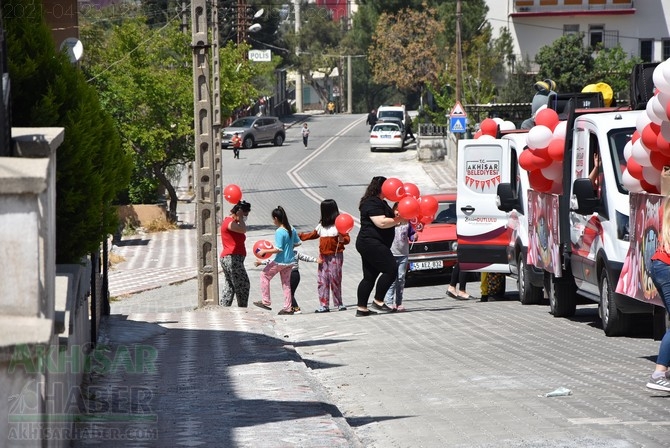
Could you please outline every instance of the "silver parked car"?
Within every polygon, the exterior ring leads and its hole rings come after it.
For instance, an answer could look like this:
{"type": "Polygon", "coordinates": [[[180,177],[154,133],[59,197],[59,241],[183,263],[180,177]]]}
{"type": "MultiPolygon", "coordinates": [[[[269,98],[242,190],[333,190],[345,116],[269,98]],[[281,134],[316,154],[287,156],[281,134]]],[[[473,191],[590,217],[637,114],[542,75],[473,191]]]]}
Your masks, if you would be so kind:
{"type": "Polygon", "coordinates": [[[238,133],[242,141],[242,147],[248,149],[252,148],[261,143],[270,143],[276,146],[281,146],[285,140],[285,133],[284,124],[277,117],[263,116],[252,116],[241,118],[235,121],[229,126],[222,130],[222,135],[221,144],[224,149],[230,146],[230,141],[235,133],[238,133]]]}

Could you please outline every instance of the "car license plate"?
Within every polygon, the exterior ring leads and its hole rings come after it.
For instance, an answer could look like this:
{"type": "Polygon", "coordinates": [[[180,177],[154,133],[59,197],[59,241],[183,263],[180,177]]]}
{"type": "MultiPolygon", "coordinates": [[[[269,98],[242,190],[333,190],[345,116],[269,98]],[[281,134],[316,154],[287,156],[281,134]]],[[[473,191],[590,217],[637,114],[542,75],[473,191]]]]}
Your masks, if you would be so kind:
{"type": "Polygon", "coordinates": [[[388,139],[386,138],[391,138],[391,136],[389,135],[382,135],[381,138],[383,138],[388,139]]]}
{"type": "Polygon", "coordinates": [[[416,262],[410,263],[410,271],[427,270],[435,269],[439,269],[443,268],[443,260],[436,260],[438,261],[416,262]]]}

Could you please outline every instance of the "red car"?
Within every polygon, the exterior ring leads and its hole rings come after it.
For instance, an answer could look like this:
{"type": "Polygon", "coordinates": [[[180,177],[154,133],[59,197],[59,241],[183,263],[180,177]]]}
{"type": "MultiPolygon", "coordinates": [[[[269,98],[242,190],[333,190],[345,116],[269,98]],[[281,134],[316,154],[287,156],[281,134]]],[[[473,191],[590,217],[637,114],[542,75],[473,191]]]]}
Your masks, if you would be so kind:
{"type": "Polygon", "coordinates": [[[410,244],[410,250],[408,262],[408,279],[432,276],[441,276],[446,284],[451,279],[448,274],[457,261],[456,210],[456,193],[431,195],[438,199],[439,207],[434,220],[430,223],[425,225],[422,230],[417,232],[416,240],[410,244]]]}

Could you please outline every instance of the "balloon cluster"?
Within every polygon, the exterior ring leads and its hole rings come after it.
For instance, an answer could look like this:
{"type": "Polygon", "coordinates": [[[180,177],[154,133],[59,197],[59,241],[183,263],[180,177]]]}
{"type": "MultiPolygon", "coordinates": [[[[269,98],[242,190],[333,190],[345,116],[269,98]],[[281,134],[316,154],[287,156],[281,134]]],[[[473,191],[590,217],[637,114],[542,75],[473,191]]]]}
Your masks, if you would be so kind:
{"type": "Polygon", "coordinates": [[[504,120],[501,118],[498,117],[494,118],[487,118],[483,120],[480,124],[479,129],[474,135],[474,139],[489,140],[495,139],[499,126],[500,131],[504,131],[515,130],[516,128],[515,124],[510,121],[504,120]]]}
{"type": "Polygon", "coordinates": [[[409,182],[405,183],[396,178],[387,178],[382,185],[382,192],[385,197],[391,201],[398,202],[398,214],[403,218],[409,220],[411,224],[415,226],[420,223],[427,224],[433,221],[439,205],[437,200],[434,196],[426,195],[421,197],[419,189],[415,184],[409,182]]]}
{"type": "Polygon", "coordinates": [[[522,151],[518,159],[519,165],[528,172],[530,186],[536,191],[558,194],[562,193],[562,181],[564,149],[567,123],[559,120],[558,114],[553,109],[541,108],[534,117],[535,125],[529,130],[526,140],[527,148],[522,151]]]}
{"type": "Polygon", "coordinates": [[[636,130],[624,148],[624,156],[627,165],[622,176],[622,181],[625,187],[631,192],[639,192],[643,191],[659,194],[660,188],[661,172],[664,166],[670,165],[670,60],[666,60],[655,68],[653,74],[653,81],[656,88],[654,96],[647,102],[646,113],[641,113],[636,122],[636,130]]]}

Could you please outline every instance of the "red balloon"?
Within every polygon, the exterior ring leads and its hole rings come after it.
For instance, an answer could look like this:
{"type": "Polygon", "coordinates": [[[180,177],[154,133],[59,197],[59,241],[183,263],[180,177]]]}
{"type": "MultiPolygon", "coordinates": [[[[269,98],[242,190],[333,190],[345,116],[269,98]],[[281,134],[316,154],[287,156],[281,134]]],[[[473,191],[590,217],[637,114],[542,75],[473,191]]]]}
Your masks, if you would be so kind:
{"type": "Polygon", "coordinates": [[[643,189],[647,192],[653,194],[660,194],[657,187],[654,185],[650,184],[643,179],[640,179],[640,184],[643,189]]]}
{"type": "Polygon", "coordinates": [[[548,148],[541,148],[532,150],[534,155],[540,160],[536,160],[536,165],[538,169],[543,169],[549,167],[553,163],[553,159],[549,156],[548,152],[548,148]]]}
{"type": "Polygon", "coordinates": [[[524,170],[529,171],[537,170],[550,165],[552,159],[549,159],[549,163],[547,165],[546,161],[536,154],[534,149],[526,148],[519,156],[519,164],[524,170]]]}
{"type": "Polygon", "coordinates": [[[641,181],[643,180],[643,176],[642,171],[643,167],[632,157],[628,159],[627,164],[627,169],[630,175],[636,179],[641,181]]]}
{"type": "Polygon", "coordinates": [[[495,120],[494,120],[490,118],[486,118],[481,122],[480,126],[480,130],[481,130],[483,135],[489,135],[495,137],[497,133],[498,127],[498,125],[495,120]]]}
{"type": "Polygon", "coordinates": [[[403,218],[408,220],[414,218],[419,215],[420,211],[419,203],[414,197],[410,196],[406,196],[398,202],[398,214],[403,218]]]}
{"type": "Polygon", "coordinates": [[[259,252],[261,249],[266,250],[274,248],[273,244],[267,240],[259,240],[254,243],[253,248],[253,253],[257,258],[261,259],[265,259],[269,258],[272,254],[266,253],[263,255],[259,255],[259,252]]]}
{"type": "Polygon", "coordinates": [[[529,182],[532,188],[537,191],[542,192],[546,192],[550,191],[552,187],[554,182],[552,180],[545,178],[542,174],[540,169],[535,169],[528,173],[529,178],[529,182]]]}
{"type": "Polygon", "coordinates": [[[655,132],[651,125],[654,123],[649,123],[643,130],[641,136],[642,142],[646,148],[652,151],[657,149],[657,138],[660,132],[655,132]]]}
{"type": "Polygon", "coordinates": [[[413,196],[416,200],[416,198],[420,197],[420,193],[419,189],[416,185],[412,183],[408,182],[404,183],[404,188],[406,195],[413,196]]]}
{"type": "Polygon", "coordinates": [[[434,216],[421,216],[420,218],[420,222],[425,225],[430,223],[434,220],[434,216]]]}
{"type": "Polygon", "coordinates": [[[670,164],[670,157],[664,153],[660,151],[650,151],[650,159],[653,167],[662,172],[663,166],[670,164]]]}
{"type": "Polygon", "coordinates": [[[439,207],[439,204],[437,200],[434,196],[426,195],[428,196],[420,196],[419,200],[420,213],[423,217],[431,219],[429,222],[432,222],[439,207]]]}
{"type": "Polygon", "coordinates": [[[546,108],[539,111],[535,116],[535,125],[543,125],[549,128],[553,132],[555,128],[559,122],[559,117],[557,113],[552,109],[546,108]]]}
{"type": "Polygon", "coordinates": [[[563,160],[565,143],[564,139],[555,138],[551,140],[551,141],[547,149],[548,154],[551,159],[559,162],[563,160]]]}
{"type": "Polygon", "coordinates": [[[351,215],[344,213],[339,214],[335,220],[335,226],[340,234],[347,234],[353,229],[354,225],[354,220],[351,215]]]}
{"type": "Polygon", "coordinates": [[[634,144],[640,137],[641,136],[639,131],[636,129],[633,133],[631,139],[631,143],[634,144]]]}
{"type": "Polygon", "coordinates": [[[480,135],[483,135],[481,130],[477,130],[474,135],[474,139],[476,139],[480,137],[482,136],[480,135]]]}
{"type": "Polygon", "coordinates": [[[224,189],[223,193],[224,197],[229,203],[236,204],[241,200],[242,196],[242,192],[239,186],[232,184],[228,184],[224,189]]]}
{"type": "Polygon", "coordinates": [[[656,152],[659,152],[667,156],[670,156],[670,142],[666,141],[662,134],[659,133],[656,142],[656,147],[650,150],[650,154],[652,154],[656,152]]]}
{"type": "Polygon", "coordinates": [[[399,179],[395,178],[387,178],[382,185],[382,192],[385,197],[391,201],[396,202],[405,195],[404,185],[399,179]]]}

